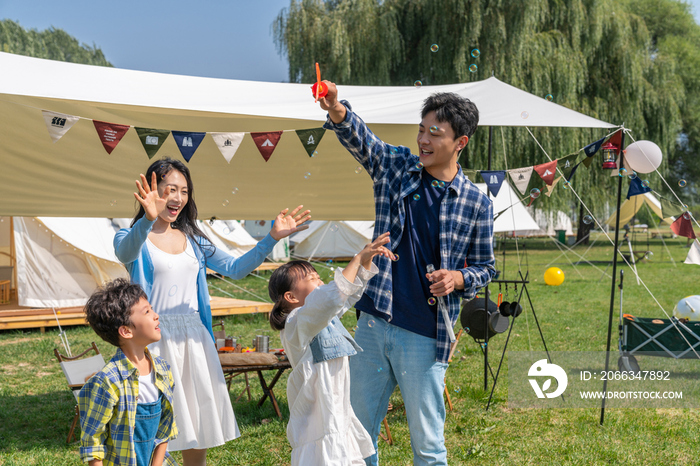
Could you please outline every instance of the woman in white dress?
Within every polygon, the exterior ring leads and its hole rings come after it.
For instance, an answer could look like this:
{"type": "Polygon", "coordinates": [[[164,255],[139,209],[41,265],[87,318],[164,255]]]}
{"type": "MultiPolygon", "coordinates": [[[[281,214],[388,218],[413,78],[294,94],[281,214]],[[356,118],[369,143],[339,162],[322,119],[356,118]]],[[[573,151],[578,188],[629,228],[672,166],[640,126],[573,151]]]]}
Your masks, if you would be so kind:
{"type": "Polygon", "coordinates": [[[215,346],[211,325],[212,318],[206,276],[207,268],[235,279],[243,278],[260,264],[271,251],[278,240],[307,227],[299,225],[310,218],[308,210],[299,214],[300,206],[287,215],[287,208],[276,217],[271,233],[241,258],[235,258],[215,248],[196,224],[197,210],[194,200],[193,186],[189,171],[183,163],[167,158],[153,163],[136,184],[138,192],[133,194],[141,206],[129,229],[121,229],[115,236],[114,244],[116,255],[129,271],[132,281],[142,286],[150,302],[160,315],[162,340],[149,346],[151,353],[164,358],[170,363],[175,382],[173,409],[180,436],[169,443],[168,450],[182,452],[184,466],[206,465],[206,450],[236,438],[240,435],[215,346]]]}
{"type": "Polygon", "coordinates": [[[385,233],[366,246],[350,261],[345,269],[336,269],[334,282],[324,285],[312,265],[305,261],[292,261],[277,269],[270,278],[269,295],[275,303],[270,318],[272,328],[281,331],[281,340],[293,369],[287,383],[287,395],[291,416],[287,428],[287,437],[292,447],[291,466],[327,465],[340,466],[365,466],[364,459],[375,452],[371,438],[356,416],[350,403],[350,386],[349,357],[362,350],[343,326],[339,319],[362,295],[369,279],[379,271],[371,259],[377,254],[393,259],[393,254],[383,246],[389,242],[389,233],[385,233]]]}

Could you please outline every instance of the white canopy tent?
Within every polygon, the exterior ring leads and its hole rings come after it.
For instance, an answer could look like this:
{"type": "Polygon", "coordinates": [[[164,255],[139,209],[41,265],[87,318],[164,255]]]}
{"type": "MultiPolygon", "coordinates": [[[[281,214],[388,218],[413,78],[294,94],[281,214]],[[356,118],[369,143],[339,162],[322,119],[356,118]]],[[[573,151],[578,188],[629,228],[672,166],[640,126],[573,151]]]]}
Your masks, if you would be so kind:
{"type": "Polygon", "coordinates": [[[258,242],[243,228],[238,221],[232,220],[217,220],[213,222],[203,221],[198,222],[200,228],[212,242],[214,246],[221,249],[234,257],[240,257],[254,247],[258,242]]]}
{"type": "MultiPolygon", "coordinates": [[[[511,188],[507,182],[504,182],[501,187],[496,197],[492,198],[493,206],[493,211],[495,219],[494,224],[494,233],[515,233],[520,236],[520,232],[538,227],[535,221],[521,202],[519,194],[511,188]]],[[[487,185],[484,183],[477,183],[476,185],[482,192],[487,193],[487,185]]]]}
{"type": "Polygon", "coordinates": [[[574,235],[571,217],[562,211],[551,211],[547,212],[540,209],[534,209],[534,216],[537,227],[527,231],[523,231],[518,234],[521,236],[555,236],[557,231],[564,230],[567,236],[574,235]]]}
{"type": "Polygon", "coordinates": [[[291,239],[294,248],[293,256],[303,258],[345,258],[352,257],[372,240],[374,225],[374,221],[312,221],[307,230],[294,234],[291,239]]]}
{"type": "Polygon", "coordinates": [[[126,270],[114,255],[112,244],[115,228],[108,219],[90,218],[63,218],[1,217],[0,222],[0,248],[8,253],[3,264],[16,267],[18,305],[30,307],[65,307],[82,306],[95,288],[107,281],[120,277],[129,278],[126,270]],[[12,245],[16,261],[12,263],[12,245]]]}
{"type": "MultiPolygon", "coordinates": [[[[45,216],[132,217],[134,180],[150,163],[134,129],[129,130],[111,155],[105,151],[90,119],[147,128],[207,132],[285,131],[269,161],[265,162],[248,134],[230,163],[226,162],[210,136],[206,136],[189,163],[197,191],[196,196],[201,218],[273,218],[281,208],[303,204],[312,210],[315,219],[371,220],[374,216],[371,181],[365,172],[356,173],[357,164],[333,135],[326,135],[318,146],[318,156],[310,158],[293,130],[320,127],[326,115],[313,101],[308,84],[264,83],[171,75],[68,63],[0,53],[0,123],[5,130],[0,154],[4,163],[0,177],[3,193],[0,215],[45,216]],[[59,141],[53,143],[47,132],[41,109],[82,117],[59,141]]],[[[456,92],[473,100],[480,110],[480,126],[533,126],[609,128],[613,125],[576,112],[491,78],[483,81],[440,86],[396,87],[340,86],[340,97],[349,101],[377,135],[388,142],[413,148],[422,101],[438,90],[456,92]]],[[[155,157],[170,156],[181,160],[181,154],[170,136],[155,157]]]]}

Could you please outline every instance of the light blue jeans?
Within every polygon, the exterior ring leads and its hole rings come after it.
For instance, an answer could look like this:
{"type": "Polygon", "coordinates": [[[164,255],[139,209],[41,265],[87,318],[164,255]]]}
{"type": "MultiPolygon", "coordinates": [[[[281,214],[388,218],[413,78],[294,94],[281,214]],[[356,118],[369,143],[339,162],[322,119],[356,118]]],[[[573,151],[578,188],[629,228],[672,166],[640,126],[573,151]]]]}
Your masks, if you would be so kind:
{"type": "MultiPolygon", "coordinates": [[[[445,373],[448,365],[436,361],[436,340],[399,328],[369,314],[361,313],[354,339],[365,350],[350,358],[351,388],[351,402],[353,410],[372,438],[376,450],[382,420],[386,415],[390,396],[398,383],[404,401],[414,457],[414,465],[447,465],[444,437],[445,406],[443,397],[445,373]]],[[[378,454],[365,459],[367,466],[378,466],[378,454]]]]}

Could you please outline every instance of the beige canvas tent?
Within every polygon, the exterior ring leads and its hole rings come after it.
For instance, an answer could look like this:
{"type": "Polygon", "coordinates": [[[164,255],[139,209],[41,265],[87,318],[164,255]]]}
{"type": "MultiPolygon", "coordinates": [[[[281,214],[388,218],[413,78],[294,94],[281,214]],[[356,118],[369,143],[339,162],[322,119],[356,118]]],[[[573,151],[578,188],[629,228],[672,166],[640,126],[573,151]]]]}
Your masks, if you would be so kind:
{"type": "MultiPolygon", "coordinates": [[[[2,158],[0,215],[43,216],[132,217],[134,212],[134,180],[151,163],[132,127],[111,154],[107,154],[98,137],[92,119],[145,128],[206,132],[240,132],[285,131],[270,159],[266,163],[247,133],[231,162],[227,163],[210,135],[206,136],[188,165],[194,177],[200,218],[241,219],[272,219],[281,208],[302,204],[312,209],[315,220],[374,220],[371,180],[331,134],[327,133],[318,146],[318,156],[309,157],[294,130],[321,127],[326,115],[314,102],[308,84],[267,83],[181,76],[66,63],[0,53],[0,124],[3,129],[2,158]],[[82,117],[59,141],[52,142],[42,116],[42,109],[82,117]]],[[[518,89],[493,78],[482,81],[442,86],[404,87],[340,86],[340,97],[348,100],[376,134],[390,143],[414,148],[421,103],[430,94],[439,91],[453,91],[470,98],[480,107],[480,126],[540,126],[609,128],[613,126],[518,89]]],[[[183,159],[170,135],[156,155],[183,159]]]]}
{"type": "MultiPolygon", "coordinates": [[[[659,217],[664,219],[662,220],[670,225],[676,219],[672,217],[663,218],[661,206],[660,201],[651,193],[645,193],[640,195],[632,196],[621,204],[620,211],[620,225],[622,226],[628,223],[634,216],[645,204],[659,217]]],[[[616,213],[613,213],[606,221],[607,225],[614,227],[616,220],[616,213]]]]}

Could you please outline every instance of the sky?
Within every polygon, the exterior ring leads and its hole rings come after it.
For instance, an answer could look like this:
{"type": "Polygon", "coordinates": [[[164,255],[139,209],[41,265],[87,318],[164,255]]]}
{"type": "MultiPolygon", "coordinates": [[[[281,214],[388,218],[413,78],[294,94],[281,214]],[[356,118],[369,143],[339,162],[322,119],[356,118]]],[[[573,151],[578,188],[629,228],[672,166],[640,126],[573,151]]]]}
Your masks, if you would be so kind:
{"type": "MultiPolygon", "coordinates": [[[[200,0],[196,2],[181,0],[125,0],[107,3],[100,0],[71,0],[67,1],[29,0],[0,0],[0,19],[10,19],[18,22],[25,28],[42,30],[50,27],[61,28],[81,42],[101,48],[107,58],[115,67],[137,70],[220,78],[275,82],[288,82],[288,65],[286,57],[280,57],[275,48],[271,26],[279,12],[290,4],[290,0],[200,0]]],[[[690,0],[696,20],[700,24],[700,0],[690,0]]]]}

